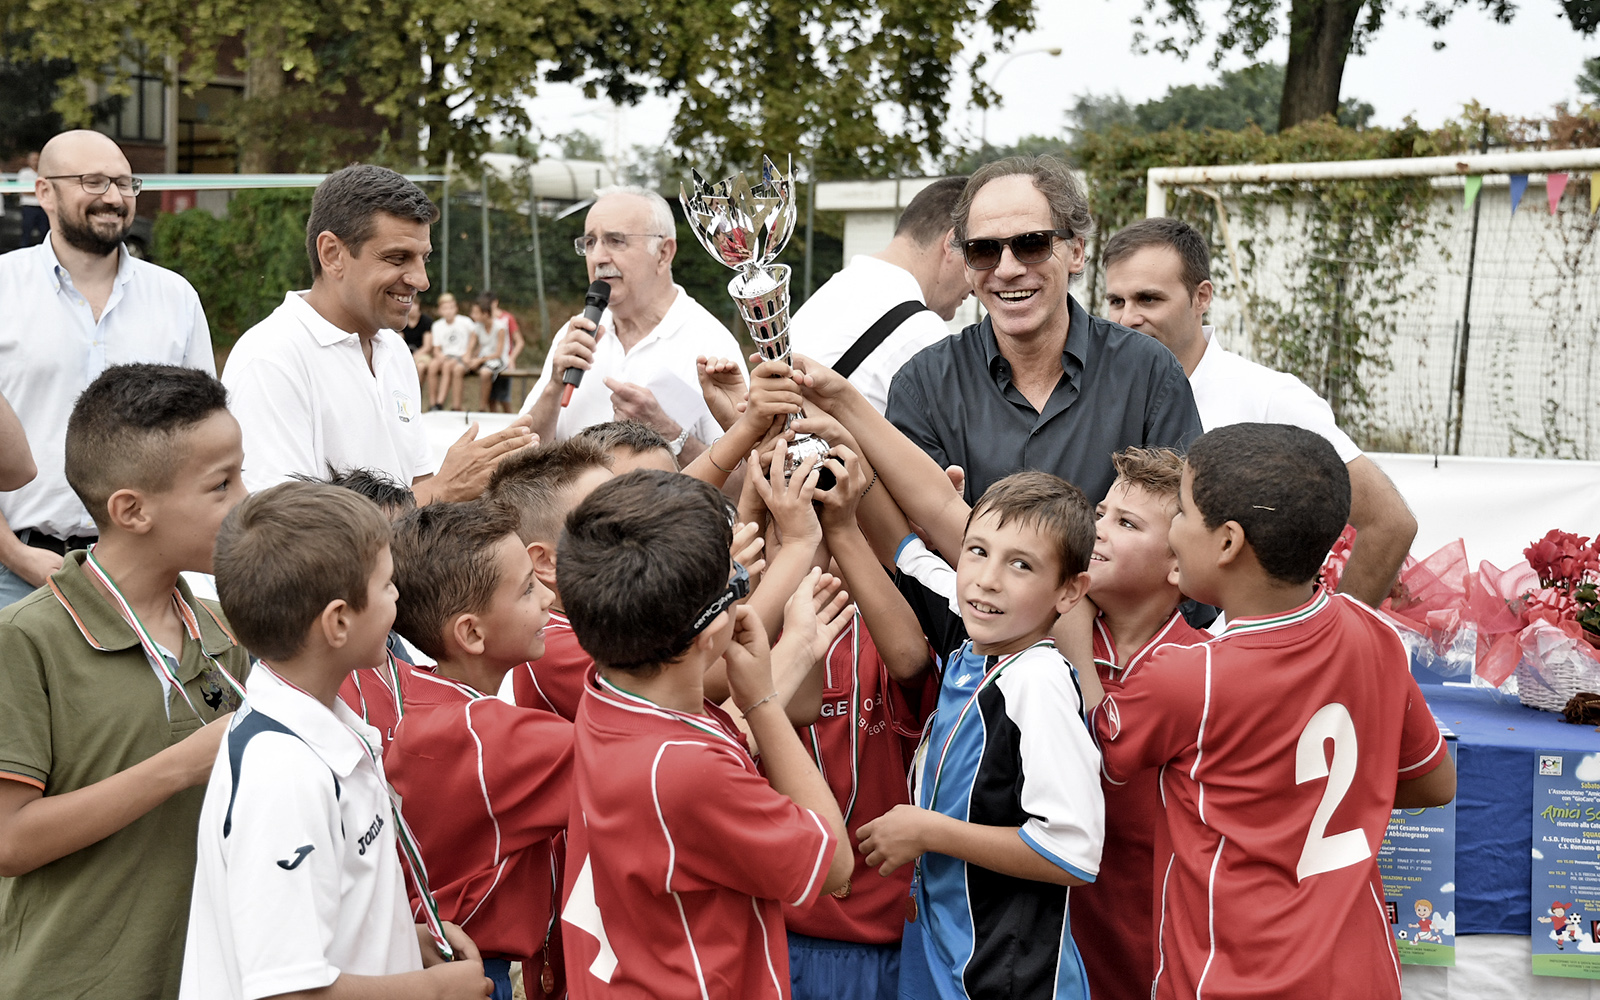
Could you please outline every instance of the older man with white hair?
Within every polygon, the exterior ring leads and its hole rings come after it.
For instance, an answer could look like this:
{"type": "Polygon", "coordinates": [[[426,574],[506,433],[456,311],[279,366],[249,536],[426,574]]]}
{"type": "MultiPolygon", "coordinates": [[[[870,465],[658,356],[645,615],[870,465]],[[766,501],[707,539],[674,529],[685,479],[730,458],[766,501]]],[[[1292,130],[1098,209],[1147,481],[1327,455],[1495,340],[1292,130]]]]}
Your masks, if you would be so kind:
{"type": "Polygon", "coordinates": [[[722,433],[703,400],[695,364],[699,356],[731,358],[744,370],[740,346],[726,327],[672,280],[672,263],[677,247],[675,223],[670,206],[659,194],[638,186],[617,186],[600,190],[586,220],[585,233],[575,241],[577,252],[586,258],[589,280],[604,280],[611,288],[609,305],[596,324],[578,315],[566,322],[546,359],[540,379],[521,409],[533,417],[533,430],[545,441],[564,439],[591,425],[617,419],[633,419],[649,425],[668,440],[681,465],[692,459],[722,433]],[[569,366],[586,372],[566,408],[561,407],[562,373],[569,366]]]}

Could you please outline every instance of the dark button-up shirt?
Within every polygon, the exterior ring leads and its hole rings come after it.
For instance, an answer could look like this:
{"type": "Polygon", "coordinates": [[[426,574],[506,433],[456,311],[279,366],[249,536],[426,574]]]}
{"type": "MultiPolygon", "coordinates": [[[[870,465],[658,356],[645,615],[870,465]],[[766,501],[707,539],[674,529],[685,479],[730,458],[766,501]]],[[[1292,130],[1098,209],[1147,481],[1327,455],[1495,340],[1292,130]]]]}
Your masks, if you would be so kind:
{"type": "Polygon", "coordinates": [[[1093,504],[1101,500],[1116,477],[1110,456],[1127,446],[1168,447],[1183,451],[1202,429],[1187,377],[1172,352],[1152,337],[1090,315],[1070,296],[1070,327],[1062,357],[1062,375],[1042,410],[1036,410],[1012,382],[1011,365],[1001,353],[989,318],[919,352],[894,376],[888,396],[887,418],[942,466],[959,465],[966,471],[965,496],[971,504],[993,483],[1011,473],[1032,468],[1053,473],[1079,486],[1093,504]]]}

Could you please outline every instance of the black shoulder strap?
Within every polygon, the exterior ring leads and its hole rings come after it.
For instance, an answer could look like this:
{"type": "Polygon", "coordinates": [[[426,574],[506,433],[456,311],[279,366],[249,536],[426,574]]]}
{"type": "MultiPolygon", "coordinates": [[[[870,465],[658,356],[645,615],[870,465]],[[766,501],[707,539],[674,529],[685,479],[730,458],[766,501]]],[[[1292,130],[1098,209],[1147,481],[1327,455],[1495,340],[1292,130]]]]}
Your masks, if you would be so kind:
{"type": "MultiPolygon", "coordinates": [[[[300,739],[298,735],[276,720],[258,711],[251,710],[227,734],[229,749],[231,776],[231,791],[223,827],[223,838],[231,835],[231,815],[237,794],[244,751],[249,742],[256,736],[264,732],[278,732],[300,739]]],[[[336,799],[340,796],[340,786],[337,778],[330,769],[330,777],[333,782],[336,799]]]]}
{"type": "Polygon", "coordinates": [[[917,300],[908,300],[895,306],[882,316],[858,338],[833,367],[835,371],[846,378],[909,317],[930,307],[917,300]]]}

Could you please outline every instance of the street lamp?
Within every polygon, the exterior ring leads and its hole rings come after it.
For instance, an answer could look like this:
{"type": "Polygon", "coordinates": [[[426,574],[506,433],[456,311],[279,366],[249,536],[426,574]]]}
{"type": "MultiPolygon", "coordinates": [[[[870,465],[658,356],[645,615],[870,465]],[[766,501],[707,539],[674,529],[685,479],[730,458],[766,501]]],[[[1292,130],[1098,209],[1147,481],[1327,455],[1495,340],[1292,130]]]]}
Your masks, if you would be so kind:
{"type": "MultiPolygon", "coordinates": [[[[994,72],[989,83],[992,90],[995,86],[1002,72],[1012,61],[1020,57],[1035,54],[1046,54],[1052,57],[1059,57],[1064,50],[1060,47],[1040,47],[1011,53],[1001,62],[994,72]]],[[[987,150],[987,119],[988,107],[986,104],[982,112],[980,139],[982,148],[987,150]]]]}

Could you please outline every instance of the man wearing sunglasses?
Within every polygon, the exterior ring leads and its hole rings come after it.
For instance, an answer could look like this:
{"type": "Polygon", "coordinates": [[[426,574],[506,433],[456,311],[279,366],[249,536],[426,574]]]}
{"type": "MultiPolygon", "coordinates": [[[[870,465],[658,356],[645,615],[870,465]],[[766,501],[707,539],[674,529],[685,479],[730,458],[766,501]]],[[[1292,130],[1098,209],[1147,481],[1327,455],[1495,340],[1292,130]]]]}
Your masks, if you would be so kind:
{"type": "Polygon", "coordinates": [[[988,315],[983,321],[920,351],[894,376],[885,415],[943,467],[959,464],[965,471],[965,496],[971,504],[994,482],[1023,468],[1047,471],[1073,482],[1090,496],[1103,496],[1115,477],[1110,455],[1127,446],[1184,448],[1201,430],[1189,384],[1176,358],[1153,339],[1091,315],[1069,294],[1069,284],[1085,266],[1085,239],[1094,229],[1083,190],[1064,165],[1050,157],[1016,157],[985,165],[970,179],[954,211],[954,242],[964,257],[968,280],[988,315]]]}
{"type": "Polygon", "coordinates": [[[98,132],[77,129],[53,137],[40,152],[34,192],[50,224],[42,243],[0,256],[0,303],[4,303],[6,323],[0,329],[0,391],[19,416],[38,467],[38,478],[18,491],[0,494],[0,607],[21,599],[62,567],[64,553],[93,542],[96,532],[89,515],[68,484],[63,471],[66,424],[77,395],[108,366],[133,362],[151,362],[188,366],[215,373],[208,324],[195,290],[181,275],[131,256],[122,244],[134,221],[136,198],[142,185],[118,145],[98,132]]]}

